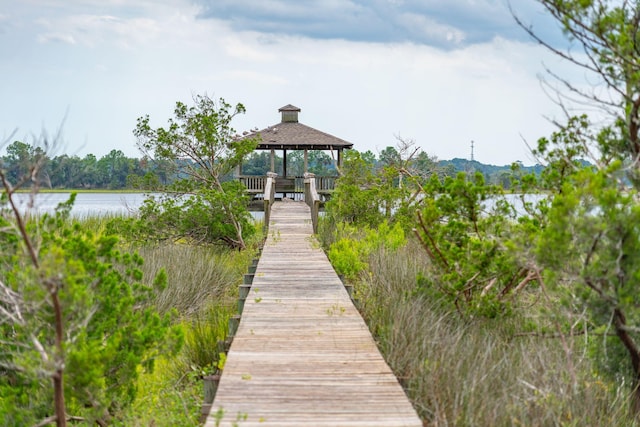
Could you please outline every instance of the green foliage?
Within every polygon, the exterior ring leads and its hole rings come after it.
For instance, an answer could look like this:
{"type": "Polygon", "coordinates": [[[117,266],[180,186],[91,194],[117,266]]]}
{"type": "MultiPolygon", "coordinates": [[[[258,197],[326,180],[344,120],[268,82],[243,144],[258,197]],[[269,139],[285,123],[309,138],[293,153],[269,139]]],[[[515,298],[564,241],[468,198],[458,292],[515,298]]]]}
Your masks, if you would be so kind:
{"type": "Polygon", "coordinates": [[[252,139],[234,140],[235,131],[231,126],[232,119],[237,115],[245,113],[245,108],[242,104],[230,105],[223,98],[216,101],[205,95],[195,95],[193,107],[177,101],[174,111],[174,118],[169,118],[168,127],[151,128],[149,116],[139,117],[134,134],[137,138],[140,149],[151,157],[167,160],[190,159],[178,165],[181,172],[201,183],[218,186],[221,177],[230,171],[241,162],[243,158],[255,149],[257,141],[252,139]]]}
{"type": "MultiPolygon", "coordinates": [[[[640,337],[634,325],[640,324],[640,311],[638,311],[637,272],[640,268],[640,209],[637,189],[625,185],[625,169],[621,161],[602,159],[600,167],[571,168],[567,170],[556,164],[557,178],[556,190],[551,196],[551,203],[546,213],[546,224],[535,240],[535,253],[537,261],[545,268],[545,279],[549,286],[562,296],[560,300],[569,312],[585,312],[591,325],[597,330],[606,333],[610,328],[620,339],[613,342],[607,339],[591,339],[596,348],[592,349],[592,354],[598,354],[604,372],[613,372],[617,377],[638,370],[631,363],[637,355],[640,337]],[[620,355],[624,348],[631,357],[625,363],[621,363],[620,355]],[[610,350],[605,352],[602,348],[603,342],[610,350]]],[[[568,126],[555,134],[553,145],[547,146],[547,140],[541,140],[539,150],[553,159],[560,157],[574,164],[581,153],[573,149],[576,140],[571,121],[568,126]]],[[[600,135],[604,141],[610,134],[605,129],[600,135]]],[[[581,136],[580,140],[585,145],[590,137],[581,136]]]]}
{"type": "Polygon", "coordinates": [[[165,427],[198,425],[199,421],[200,409],[202,402],[202,380],[195,375],[185,375],[183,371],[176,369],[176,359],[161,356],[156,361],[154,371],[141,371],[138,376],[137,385],[137,395],[136,399],[125,415],[120,425],[130,427],[145,427],[152,426],[165,427]]]}
{"type": "MultiPolygon", "coordinates": [[[[151,425],[168,426],[197,425],[202,399],[202,375],[223,366],[224,361],[217,349],[217,341],[224,338],[227,331],[227,319],[237,308],[237,286],[253,255],[251,251],[234,251],[223,247],[197,246],[178,244],[157,244],[132,245],[146,261],[140,267],[144,274],[143,281],[147,286],[152,286],[153,278],[166,271],[167,286],[161,291],[155,293],[153,304],[161,314],[176,311],[185,341],[179,353],[156,358],[153,371],[140,369],[135,400],[126,412],[121,425],[145,427],[151,425]]],[[[253,238],[248,244],[252,248],[255,243],[253,238]]]]}
{"type": "Polygon", "coordinates": [[[230,247],[239,247],[236,227],[239,227],[243,241],[256,233],[248,208],[248,196],[243,185],[235,180],[221,183],[222,191],[211,189],[201,189],[187,195],[168,194],[157,197],[152,196],[146,199],[140,209],[137,217],[115,218],[109,225],[108,230],[122,234],[132,241],[144,242],[183,241],[193,244],[204,244],[221,243],[230,247]],[[234,213],[233,219],[228,215],[229,211],[234,213]]]}
{"type": "Polygon", "coordinates": [[[493,317],[509,312],[508,294],[528,277],[527,268],[512,251],[508,241],[513,230],[515,212],[502,197],[501,188],[485,185],[483,174],[477,173],[470,177],[460,172],[455,178],[447,177],[443,182],[435,176],[423,187],[425,197],[419,215],[419,226],[416,233],[433,264],[428,276],[419,277],[419,292],[435,293],[451,302],[463,313],[493,317]]]}
{"type": "Polygon", "coordinates": [[[374,172],[374,164],[366,160],[357,150],[348,150],[344,155],[342,176],[338,181],[332,197],[326,205],[326,216],[334,223],[344,222],[356,225],[365,225],[374,226],[380,223],[384,217],[382,213],[382,202],[379,197],[381,182],[374,172]]]}
{"type": "Polygon", "coordinates": [[[168,127],[151,128],[149,116],[139,118],[134,132],[140,148],[144,153],[161,161],[172,161],[178,168],[178,174],[187,178],[175,185],[180,193],[189,193],[189,197],[178,199],[165,198],[160,204],[150,198],[142,211],[141,224],[136,225],[134,232],[143,229],[143,235],[158,235],[160,240],[170,238],[183,237],[195,242],[206,242],[221,241],[234,248],[245,249],[245,236],[252,234],[247,207],[248,199],[243,195],[239,184],[226,183],[221,179],[255,149],[258,141],[251,139],[235,140],[231,121],[236,115],[246,112],[242,104],[232,106],[221,99],[216,102],[207,96],[196,95],[193,107],[177,101],[174,113],[175,118],[169,119],[168,127]]]}
{"type": "Polygon", "coordinates": [[[99,159],[91,153],[82,158],[64,154],[53,157],[47,156],[47,141],[42,146],[32,145],[19,141],[15,141],[6,147],[7,155],[0,157],[0,166],[5,172],[8,181],[19,186],[21,180],[28,176],[27,182],[22,183],[28,186],[71,189],[92,188],[121,189],[126,188],[141,189],[156,189],[161,183],[166,186],[168,178],[166,171],[166,166],[150,162],[145,158],[141,159],[127,158],[121,150],[113,150],[99,159]],[[31,176],[32,169],[38,171],[35,175],[31,176]]]}
{"type": "Polygon", "coordinates": [[[354,280],[364,271],[367,269],[369,255],[374,251],[382,247],[391,250],[395,250],[405,244],[406,240],[404,232],[401,226],[397,223],[393,226],[389,226],[385,220],[375,230],[367,227],[362,228],[358,228],[344,224],[339,226],[337,232],[341,237],[337,239],[330,247],[328,251],[328,256],[332,264],[338,273],[344,275],[347,279],[354,280]]]}
{"type": "Polygon", "coordinates": [[[470,321],[429,295],[414,294],[416,274],[421,271],[427,273],[430,261],[426,252],[420,250],[415,240],[411,240],[397,251],[379,250],[370,255],[369,274],[360,277],[363,281],[355,284],[359,308],[388,364],[397,376],[426,425],[498,426],[581,425],[633,426],[639,423],[629,411],[628,392],[625,387],[598,373],[592,359],[585,356],[583,344],[585,336],[567,337],[567,345],[573,350],[566,354],[562,340],[533,334],[514,334],[521,331],[523,323],[540,323],[537,305],[528,304],[513,316],[491,319],[483,318],[470,321]],[[575,385],[568,372],[568,366],[574,366],[576,377],[575,385]]]}
{"type": "Polygon", "coordinates": [[[200,313],[190,322],[185,339],[185,346],[182,355],[183,363],[192,371],[202,376],[218,372],[223,368],[225,357],[224,353],[220,353],[218,343],[226,338],[229,319],[233,313],[235,307],[217,304],[211,306],[206,310],[200,313]]]}
{"type": "Polygon", "coordinates": [[[2,407],[5,425],[34,424],[52,413],[50,383],[52,376],[64,374],[64,393],[69,414],[103,422],[118,418],[135,397],[137,377],[140,367],[152,368],[154,358],[160,353],[171,354],[178,349],[182,341],[180,332],[171,327],[171,315],[160,316],[151,305],[154,295],[166,284],[160,275],[154,287],[142,285],[142,258],[135,253],[123,253],[117,247],[118,239],[113,236],[96,234],[67,218],[74,197],[70,201],[58,207],[55,215],[46,215],[25,224],[26,235],[20,235],[14,221],[7,214],[1,217],[3,233],[0,237],[0,284],[6,298],[0,299],[0,340],[3,344],[0,356],[0,395],[8,397],[8,404],[2,407]],[[64,328],[62,346],[56,345],[57,328],[64,328]],[[37,249],[35,261],[29,247],[37,249]]]}

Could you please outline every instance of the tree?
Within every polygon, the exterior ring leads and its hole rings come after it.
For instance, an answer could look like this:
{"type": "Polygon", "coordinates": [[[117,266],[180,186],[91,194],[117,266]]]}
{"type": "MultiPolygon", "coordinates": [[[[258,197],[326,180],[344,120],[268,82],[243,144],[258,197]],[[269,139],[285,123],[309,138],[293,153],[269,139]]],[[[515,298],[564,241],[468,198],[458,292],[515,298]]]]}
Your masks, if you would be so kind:
{"type": "Polygon", "coordinates": [[[27,173],[11,183],[6,169],[0,167],[0,180],[3,190],[0,200],[0,344],[0,414],[5,425],[46,425],[54,422],[59,426],[66,426],[69,419],[107,426],[133,400],[138,371],[144,366],[150,368],[157,353],[176,351],[181,340],[178,332],[171,327],[170,316],[161,317],[150,304],[155,293],[165,285],[167,275],[159,274],[152,288],[141,284],[140,257],[136,254],[123,253],[117,248],[117,237],[94,233],[68,218],[75,195],[58,207],[54,215],[45,214],[30,220],[19,208],[14,194],[23,186],[31,186],[32,197],[36,197],[38,169],[41,163],[36,163],[27,168],[27,173]]]}
{"type": "Polygon", "coordinates": [[[14,184],[23,183],[31,185],[32,181],[35,184],[42,184],[43,178],[43,171],[48,160],[43,150],[39,147],[34,147],[26,143],[19,141],[15,141],[6,147],[7,155],[2,158],[0,162],[0,166],[4,169],[8,179],[14,184]],[[31,175],[35,173],[34,177],[38,180],[31,180],[31,175]]]}
{"type": "Polygon", "coordinates": [[[479,315],[492,318],[509,313],[511,296],[534,279],[531,269],[513,250],[510,241],[519,230],[513,210],[502,197],[502,188],[486,184],[483,174],[477,171],[472,174],[460,172],[454,177],[439,178],[435,173],[421,187],[422,198],[417,214],[415,233],[433,263],[428,273],[418,278],[418,289],[432,297],[446,301],[456,308],[462,315],[473,317],[479,315]]]}
{"type": "Polygon", "coordinates": [[[349,150],[345,152],[341,177],[338,181],[331,198],[326,205],[327,215],[334,223],[345,222],[357,225],[367,225],[374,227],[381,223],[383,219],[381,200],[379,196],[380,180],[376,174],[374,163],[365,160],[357,150],[349,150]]]}
{"type": "Polygon", "coordinates": [[[114,150],[116,149],[110,151],[110,153],[102,157],[97,163],[97,167],[102,178],[105,186],[111,189],[116,189],[125,188],[127,181],[127,177],[133,170],[130,159],[127,158],[121,150],[114,150]]]}
{"type": "Polygon", "coordinates": [[[206,240],[215,239],[222,240],[232,247],[245,248],[244,233],[251,229],[246,208],[234,201],[243,200],[244,189],[232,183],[223,182],[223,177],[241,162],[243,158],[254,150],[257,144],[256,140],[237,140],[232,137],[235,133],[231,126],[232,119],[237,115],[245,112],[245,108],[242,104],[230,105],[220,98],[217,102],[206,95],[196,95],[193,100],[195,105],[189,107],[180,101],[176,103],[173,119],[169,119],[168,127],[151,128],[149,115],[138,118],[134,134],[138,139],[138,145],[143,154],[151,158],[171,160],[177,168],[177,173],[188,177],[181,184],[182,189],[193,194],[201,189],[208,193],[199,200],[215,202],[210,208],[220,207],[224,215],[224,222],[230,224],[233,233],[228,233],[206,236],[206,240]]]}
{"type": "Polygon", "coordinates": [[[375,227],[385,220],[391,222],[400,221],[405,228],[410,228],[408,224],[415,214],[415,207],[419,200],[418,196],[421,191],[420,183],[423,179],[422,171],[416,168],[424,167],[425,157],[430,158],[418,148],[413,140],[404,140],[398,137],[398,143],[396,147],[389,146],[382,151],[380,161],[376,161],[375,157],[370,151],[362,153],[352,150],[346,152],[340,178],[330,200],[327,205],[328,216],[335,222],[344,222],[375,227]],[[416,162],[416,156],[420,161],[416,162]]]}
{"type": "Polygon", "coordinates": [[[540,138],[535,153],[548,164],[542,183],[552,190],[548,206],[544,206],[543,228],[537,239],[536,260],[542,268],[547,281],[566,291],[572,298],[565,299],[577,309],[586,308],[591,322],[600,331],[612,330],[626,353],[632,379],[635,409],[640,412],[640,311],[638,307],[638,287],[640,223],[639,219],[640,181],[640,9],[636,2],[595,0],[537,0],[560,25],[570,42],[578,45],[579,50],[561,49],[544,40],[518,17],[517,21],[533,38],[556,54],[595,76],[598,85],[581,86],[547,70],[567,90],[560,98],[566,112],[568,99],[577,98],[590,107],[597,107],[605,122],[596,126],[585,116],[569,118],[550,139],[540,138]],[[584,158],[593,162],[594,167],[584,167],[584,158]]]}
{"type": "MultiPolygon", "coordinates": [[[[260,176],[266,176],[267,172],[269,172],[271,167],[270,164],[270,153],[266,151],[262,151],[258,152],[254,152],[250,154],[243,164],[243,174],[247,175],[260,176]]],[[[280,165],[282,160],[278,158],[275,161],[276,164],[280,165]]]]}
{"type": "Polygon", "coordinates": [[[563,50],[546,41],[514,14],[516,21],[538,42],[557,55],[585,70],[591,78],[597,79],[597,84],[580,85],[566,79],[547,68],[549,75],[560,83],[567,92],[557,91],[562,105],[568,110],[566,104],[577,98],[581,103],[598,108],[609,120],[606,139],[590,141],[592,145],[586,154],[594,158],[600,154],[602,159],[595,159],[606,163],[614,159],[624,160],[629,176],[637,182],[640,178],[640,63],[637,59],[640,55],[640,10],[636,3],[626,0],[619,2],[608,0],[537,0],[561,26],[569,41],[579,47],[577,51],[570,48],[563,50]]]}

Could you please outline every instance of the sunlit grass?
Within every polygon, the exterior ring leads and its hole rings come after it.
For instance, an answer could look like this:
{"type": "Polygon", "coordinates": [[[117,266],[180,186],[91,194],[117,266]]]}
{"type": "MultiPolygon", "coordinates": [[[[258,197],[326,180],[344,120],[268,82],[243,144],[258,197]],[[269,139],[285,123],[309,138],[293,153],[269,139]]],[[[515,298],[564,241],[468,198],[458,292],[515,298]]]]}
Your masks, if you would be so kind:
{"type": "Polygon", "coordinates": [[[151,371],[140,371],[137,383],[137,396],[132,406],[129,410],[123,425],[135,427],[146,427],[151,426],[164,427],[197,425],[202,401],[202,385],[195,375],[181,374],[176,371],[174,360],[161,357],[155,360],[155,368],[151,371]]]}

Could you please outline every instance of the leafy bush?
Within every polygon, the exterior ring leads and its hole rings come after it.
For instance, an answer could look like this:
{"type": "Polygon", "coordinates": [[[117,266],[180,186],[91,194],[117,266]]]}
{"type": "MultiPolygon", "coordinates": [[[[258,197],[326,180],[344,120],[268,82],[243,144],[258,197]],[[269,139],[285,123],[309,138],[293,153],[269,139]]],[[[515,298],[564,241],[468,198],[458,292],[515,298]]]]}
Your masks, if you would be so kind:
{"type": "Polygon", "coordinates": [[[374,251],[381,247],[389,249],[396,249],[401,246],[406,242],[404,231],[398,223],[391,227],[384,220],[377,229],[363,228],[359,229],[348,225],[340,225],[337,233],[343,237],[337,239],[330,247],[328,251],[328,256],[332,264],[338,273],[343,275],[347,278],[353,280],[362,272],[366,270],[367,266],[368,256],[374,251]]]}
{"type": "Polygon", "coordinates": [[[456,306],[463,314],[493,317],[509,313],[510,308],[507,296],[534,281],[535,277],[526,264],[526,260],[520,259],[510,242],[515,234],[517,223],[514,209],[503,199],[499,188],[485,185],[483,176],[479,173],[470,176],[462,172],[454,178],[448,177],[443,181],[434,176],[423,188],[424,194],[415,232],[432,262],[428,274],[419,278],[419,288],[428,294],[436,292],[456,306]],[[493,200],[491,210],[485,207],[490,196],[493,200]]]}
{"type": "Polygon", "coordinates": [[[240,247],[240,243],[237,239],[236,228],[239,227],[244,241],[256,232],[248,208],[248,196],[242,184],[236,181],[229,181],[222,184],[224,191],[208,189],[196,189],[192,193],[182,195],[170,194],[146,199],[136,218],[117,218],[109,225],[109,230],[123,234],[132,240],[142,242],[184,241],[191,244],[204,244],[221,243],[230,247],[240,247]],[[228,212],[235,212],[232,221],[228,212]]]}
{"type": "Polygon", "coordinates": [[[65,403],[67,413],[89,422],[107,423],[122,416],[124,410],[135,398],[137,376],[141,367],[152,369],[154,358],[159,354],[171,354],[178,350],[182,341],[180,330],[172,327],[171,314],[159,315],[151,303],[156,293],[166,286],[166,276],[159,274],[149,286],[141,284],[143,259],[138,254],[119,251],[116,236],[97,234],[68,219],[73,197],[68,202],[61,204],[54,215],[46,215],[28,222],[19,216],[4,215],[0,217],[2,236],[0,243],[0,285],[1,295],[0,340],[3,344],[0,354],[0,395],[7,396],[9,404],[1,408],[8,425],[36,424],[53,413],[51,381],[56,392],[55,401],[65,403]],[[64,385],[64,389],[56,390],[56,383],[64,385]]]}

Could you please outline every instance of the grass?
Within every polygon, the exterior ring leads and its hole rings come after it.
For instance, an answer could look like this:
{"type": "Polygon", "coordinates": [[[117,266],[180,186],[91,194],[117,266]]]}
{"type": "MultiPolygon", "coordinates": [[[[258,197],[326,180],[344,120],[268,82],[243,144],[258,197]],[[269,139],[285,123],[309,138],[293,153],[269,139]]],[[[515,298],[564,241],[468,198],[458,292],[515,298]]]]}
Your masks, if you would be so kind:
{"type": "Polygon", "coordinates": [[[184,333],[185,340],[181,352],[174,358],[160,357],[153,372],[142,373],[139,379],[137,396],[123,425],[130,426],[156,426],[197,425],[204,396],[203,391],[202,376],[213,372],[225,362],[218,352],[217,342],[226,338],[228,319],[236,310],[237,290],[251,258],[251,251],[237,252],[208,247],[198,247],[180,244],[138,246],[138,251],[145,261],[142,267],[146,280],[151,280],[162,267],[167,271],[168,285],[157,297],[156,306],[160,312],[177,311],[184,333]]]}
{"type": "Polygon", "coordinates": [[[143,427],[154,426],[161,427],[197,425],[199,421],[200,406],[202,402],[202,391],[200,382],[192,375],[175,375],[175,361],[162,357],[155,361],[155,369],[151,371],[140,372],[137,384],[137,396],[122,425],[137,427],[143,427]]]}
{"type": "Polygon", "coordinates": [[[156,306],[163,313],[174,308],[182,318],[192,319],[208,309],[211,304],[220,305],[231,305],[237,297],[237,285],[242,281],[242,276],[249,264],[250,256],[249,252],[233,252],[217,248],[192,246],[183,244],[159,245],[145,246],[137,249],[139,253],[145,260],[143,271],[146,278],[153,278],[163,267],[167,273],[168,279],[168,287],[157,297],[156,306]]]}
{"type": "Polygon", "coordinates": [[[568,357],[559,339],[516,335],[527,313],[500,319],[461,319],[455,310],[447,310],[444,305],[416,291],[416,273],[428,268],[429,260],[416,243],[411,241],[398,251],[379,249],[370,255],[368,274],[363,274],[355,287],[358,305],[384,356],[403,386],[425,424],[432,426],[522,426],[555,425],[578,426],[590,425],[627,426],[640,425],[629,414],[627,397],[631,389],[622,383],[614,383],[599,374],[583,347],[584,337],[575,338],[571,345],[573,351],[568,357]],[[575,384],[569,372],[575,370],[575,384]]]}

